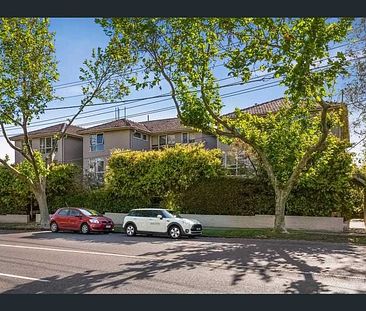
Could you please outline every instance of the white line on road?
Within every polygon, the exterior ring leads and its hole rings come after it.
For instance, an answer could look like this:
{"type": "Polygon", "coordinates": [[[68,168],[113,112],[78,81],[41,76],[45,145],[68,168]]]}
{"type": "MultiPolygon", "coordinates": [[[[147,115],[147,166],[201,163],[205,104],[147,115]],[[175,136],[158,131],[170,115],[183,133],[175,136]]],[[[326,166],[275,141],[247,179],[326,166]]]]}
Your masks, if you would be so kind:
{"type": "MultiPolygon", "coordinates": [[[[123,254],[109,253],[89,251],[84,251],[65,249],[42,247],[27,246],[21,245],[16,245],[0,244],[0,247],[4,247],[25,249],[29,249],[60,252],[70,253],[87,254],[94,255],[107,256],[127,258],[142,259],[154,261],[170,262],[175,261],[180,259],[178,258],[160,258],[144,256],[134,255],[127,255],[123,254]]],[[[348,279],[354,279],[361,280],[366,282],[366,277],[353,276],[338,274],[311,271],[307,272],[301,271],[296,271],[291,273],[301,274],[320,275],[318,276],[328,277],[348,279]]],[[[225,265],[222,263],[204,262],[192,260],[186,260],[187,262],[198,263],[203,266],[209,266],[223,269],[225,265]]],[[[282,272],[282,269],[271,268],[267,270],[270,272],[282,272]]],[[[240,268],[251,267],[255,270],[259,268],[251,265],[244,265],[240,268]]]]}
{"type": "Polygon", "coordinates": [[[53,248],[39,247],[30,246],[16,245],[0,244],[0,247],[18,248],[25,249],[43,250],[48,251],[63,252],[70,253],[89,254],[94,255],[111,256],[118,257],[131,258],[138,259],[157,260],[161,260],[154,257],[141,256],[135,255],[128,255],[111,253],[97,252],[91,251],[87,251],[64,249],[53,248]]]}
{"type": "Polygon", "coordinates": [[[9,274],[0,273],[0,276],[8,277],[12,278],[16,278],[21,279],[34,281],[47,282],[49,282],[49,280],[40,279],[36,278],[21,276],[17,275],[9,274]]]}

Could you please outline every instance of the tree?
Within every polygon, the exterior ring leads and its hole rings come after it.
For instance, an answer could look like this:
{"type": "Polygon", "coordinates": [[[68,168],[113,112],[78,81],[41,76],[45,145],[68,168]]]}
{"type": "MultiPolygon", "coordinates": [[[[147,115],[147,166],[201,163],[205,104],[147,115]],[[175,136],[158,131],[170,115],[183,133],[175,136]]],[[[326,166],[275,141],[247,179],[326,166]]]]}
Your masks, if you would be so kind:
{"type": "Polygon", "coordinates": [[[145,66],[144,77],[134,76],[129,79],[139,88],[159,85],[165,80],[170,88],[170,93],[176,107],[178,116],[184,124],[218,136],[226,142],[235,138],[252,147],[260,159],[275,191],[276,206],[275,217],[275,230],[286,232],[284,220],[285,206],[288,196],[312,158],[325,148],[333,118],[328,113],[332,106],[326,101],[331,96],[335,81],[339,75],[345,73],[346,58],[341,51],[331,59],[329,51],[331,44],[344,40],[353,20],[344,18],[333,21],[323,18],[297,18],[293,19],[277,18],[166,18],[115,18],[97,20],[110,38],[109,53],[118,56],[121,47],[130,51],[131,58],[137,64],[142,62],[145,66]],[[244,113],[237,109],[233,117],[221,115],[223,104],[220,88],[226,85],[220,85],[213,69],[222,62],[228,76],[241,80],[235,84],[244,84],[253,81],[253,68],[263,71],[273,73],[274,78],[281,78],[281,84],[286,87],[287,106],[282,108],[278,113],[269,115],[265,118],[244,113]],[[316,68],[320,60],[326,61],[327,65],[322,71],[316,68]]]}
{"type": "Polygon", "coordinates": [[[48,103],[59,98],[55,93],[53,83],[58,80],[57,63],[55,57],[54,34],[49,31],[49,20],[44,18],[1,18],[0,23],[0,124],[3,136],[10,147],[23,156],[28,165],[27,171],[21,171],[9,164],[9,158],[0,159],[0,163],[28,185],[38,203],[41,216],[41,225],[44,229],[49,227],[49,216],[46,192],[46,181],[49,170],[54,158],[57,142],[64,137],[69,127],[87,105],[91,105],[94,99],[118,98],[129,92],[123,82],[123,72],[117,63],[110,59],[104,51],[100,48],[92,52],[92,58],[84,62],[80,78],[86,85],[82,87],[83,97],[80,102],[80,106],[76,114],[66,122],[60,133],[54,136],[55,143],[52,150],[44,157],[31,146],[28,128],[32,121],[38,118],[43,114],[48,103]],[[20,127],[24,137],[22,147],[15,146],[10,140],[7,134],[7,126],[9,124],[20,127]]]}
{"type": "Polygon", "coordinates": [[[345,100],[348,104],[351,111],[356,114],[353,124],[355,133],[361,135],[361,140],[355,144],[358,144],[364,142],[366,137],[365,136],[366,132],[365,128],[366,114],[366,18],[358,18],[354,21],[353,28],[348,37],[348,41],[349,45],[347,49],[348,54],[355,60],[349,70],[349,74],[345,80],[345,84],[343,92],[345,100]]]}

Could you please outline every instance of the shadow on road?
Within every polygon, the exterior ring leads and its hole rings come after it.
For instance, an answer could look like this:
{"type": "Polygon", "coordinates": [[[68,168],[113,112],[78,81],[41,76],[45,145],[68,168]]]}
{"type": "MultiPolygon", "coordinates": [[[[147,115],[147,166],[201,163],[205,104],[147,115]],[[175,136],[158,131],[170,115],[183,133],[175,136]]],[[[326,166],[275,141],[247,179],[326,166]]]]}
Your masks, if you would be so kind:
{"type": "MultiPolygon", "coordinates": [[[[338,291],[320,281],[327,276],[334,278],[341,278],[343,286],[347,283],[347,278],[359,277],[365,282],[366,262],[364,249],[360,249],[356,246],[349,244],[323,243],[290,241],[270,241],[229,239],[201,239],[197,240],[180,240],[166,246],[164,250],[150,251],[140,255],[157,257],[153,260],[139,259],[132,263],[116,266],[116,271],[101,273],[95,270],[88,270],[64,277],[56,275],[46,279],[51,283],[34,282],[18,285],[4,293],[89,293],[97,290],[108,293],[120,288],[141,280],[154,279],[159,280],[162,274],[173,271],[186,271],[201,268],[208,268],[210,272],[219,269],[230,270],[232,276],[230,288],[239,287],[248,274],[253,274],[268,285],[281,277],[286,279],[284,287],[278,290],[285,293],[324,293],[338,291]]],[[[98,236],[80,236],[72,235],[72,239],[93,241],[98,242],[98,236]]],[[[152,238],[151,242],[165,243],[167,239],[158,239],[152,238]]],[[[135,238],[135,243],[141,242],[140,238],[135,238]]],[[[339,287],[338,292],[342,292],[345,288],[339,287]]],[[[213,272],[211,277],[216,278],[213,272]]],[[[206,291],[201,288],[199,292],[206,291]]]]}

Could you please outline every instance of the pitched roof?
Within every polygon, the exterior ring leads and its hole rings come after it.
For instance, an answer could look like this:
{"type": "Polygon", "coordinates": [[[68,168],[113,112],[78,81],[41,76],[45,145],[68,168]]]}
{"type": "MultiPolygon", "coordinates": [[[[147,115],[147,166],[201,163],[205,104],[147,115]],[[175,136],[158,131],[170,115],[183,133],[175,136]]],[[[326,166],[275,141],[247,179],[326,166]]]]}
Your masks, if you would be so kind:
{"type": "Polygon", "coordinates": [[[180,131],[189,130],[189,127],[184,126],[180,121],[178,118],[171,118],[169,119],[165,119],[141,122],[140,124],[142,124],[147,128],[148,128],[150,132],[155,133],[159,133],[175,131],[180,131]]]}
{"type": "MultiPolygon", "coordinates": [[[[271,112],[277,112],[286,102],[284,98],[279,98],[273,100],[258,104],[242,109],[241,110],[241,111],[257,115],[265,115],[271,112]]],[[[234,112],[232,112],[225,115],[226,116],[230,117],[234,117],[235,116],[234,112]]]]}
{"type": "MultiPolygon", "coordinates": [[[[35,137],[50,136],[61,132],[65,123],[62,123],[58,124],[43,128],[29,132],[28,134],[30,138],[35,137]]],[[[80,137],[80,134],[78,134],[79,131],[83,129],[83,128],[78,126],[70,125],[66,131],[66,134],[73,136],[77,136],[80,137]]],[[[24,134],[20,134],[15,136],[10,137],[10,140],[20,140],[24,138],[24,134]]]]}
{"type": "Polygon", "coordinates": [[[149,129],[145,127],[142,123],[135,122],[127,119],[119,119],[111,122],[106,123],[85,129],[80,130],[78,133],[82,135],[83,134],[93,133],[103,131],[109,130],[126,129],[134,129],[139,130],[150,133],[149,129]]]}

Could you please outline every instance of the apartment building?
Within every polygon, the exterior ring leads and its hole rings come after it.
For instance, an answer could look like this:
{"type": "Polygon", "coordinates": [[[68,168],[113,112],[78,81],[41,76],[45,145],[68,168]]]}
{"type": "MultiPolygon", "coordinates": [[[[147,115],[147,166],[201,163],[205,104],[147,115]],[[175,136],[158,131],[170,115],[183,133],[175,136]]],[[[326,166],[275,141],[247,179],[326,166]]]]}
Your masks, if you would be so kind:
{"type": "MultiPolygon", "coordinates": [[[[243,151],[220,142],[215,136],[199,132],[183,125],[178,118],[169,118],[152,121],[136,122],[126,119],[121,119],[87,128],[82,128],[75,126],[70,126],[64,139],[59,140],[55,160],[61,163],[74,163],[83,167],[84,174],[102,181],[109,157],[114,149],[135,150],[154,150],[166,147],[173,146],[178,143],[183,144],[202,142],[207,149],[220,148],[223,152],[223,165],[231,169],[234,175],[240,174],[240,167],[248,165],[248,159],[243,151]]],[[[52,136],[61,131],[63,124],[59,124],[30,132],[33,148],[38,149],[44,154],[50,151],[54,142],[52,136]]],[[[285,103],[284,98],[280,98],[243,109],[243,111],[263,117],[269,113],[278,111],[285,103]]],[[[344,125],[333,129],[333,133],[343,139],[349,140],[348,121],[348,113],[345,105],[335,105],[337,109],[342,108],[344,125]]],[[[23,135],[18,135],[11,138],[19,148],[22,144],[23,135]]],[[[17,163],[23,159],[17,151],[15,157],[17,163]]],[[[226,116],[234,116],[232,113],[226,116]]]]}
{"type": "MultiPolygon", "coordinates": [[[[83,142],[83,137],[77,132],[83,129],[82,127],[70,125],[68,128],[64,137],[58,141],[55,154],[55,161],[59,163],[73,163],[81,166],[83,161],[83,154],[82,150],[83,142]]],[[[60,133],[65,125],[63,122],[62,123],[29,132],[28,134],[33,150],[39,150],[45,157],[51,150],[56,142],[54,138],[55,135],[60,133]]],[[[15,146],[22,148],[24,141],[24,134],[13,136],[9,139],[14,142],[15,146]]],[[[23,156],[17,151],[15,151],[15,163],[18,163],[24,160],[23,156]]]]}

